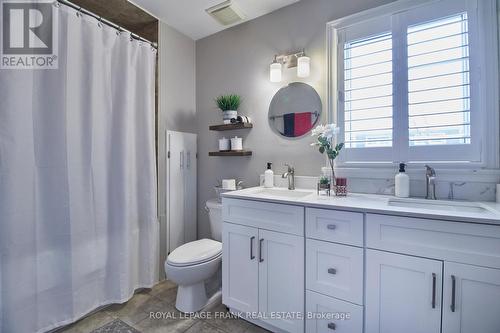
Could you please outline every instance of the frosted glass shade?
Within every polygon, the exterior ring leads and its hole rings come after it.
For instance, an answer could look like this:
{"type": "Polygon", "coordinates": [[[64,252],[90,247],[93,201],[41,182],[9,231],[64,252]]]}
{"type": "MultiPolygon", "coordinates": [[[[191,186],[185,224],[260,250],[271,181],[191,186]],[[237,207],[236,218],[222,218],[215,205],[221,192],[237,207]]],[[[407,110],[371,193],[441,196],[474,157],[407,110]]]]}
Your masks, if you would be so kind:
{"type": "Polygon", "coordinates": [[[301,78],[304,78],[309,76],[310,74],[310,58],[306,56],[302,56],[297,59],[297,76],[301,78]]]}
{"type": "Polygon", "coordinates": [[[280,63],[274,62],[270,65],[270,81],[273,82],[281,82],[282,76],[282,66],[280,63]]]}

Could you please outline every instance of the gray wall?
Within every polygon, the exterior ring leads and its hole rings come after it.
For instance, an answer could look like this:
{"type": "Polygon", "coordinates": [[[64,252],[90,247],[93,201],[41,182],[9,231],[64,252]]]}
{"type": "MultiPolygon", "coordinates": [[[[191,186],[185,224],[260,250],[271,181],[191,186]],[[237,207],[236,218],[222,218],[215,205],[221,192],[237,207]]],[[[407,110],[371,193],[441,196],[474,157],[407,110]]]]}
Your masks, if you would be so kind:
{"type": "MultiPolygon", "coordinates": [[[[158,141],[158,213],[160,221],[160,267],[162,267],[166,257],[166,193],[165,136],[165,130],[171,130],[196,133],[196,92],[195,77],[196,73],[195,50],[195,41],[160,21],[159,30],[159,42],[158,59],[159,83],[158,141]]],[[[160,274],[164,274],[164,269],[160,269],[160,274]]]]}
{"type": "Polygon", "coordinates": [[[298,174],[303,175],[317,176],[325,162],[324,158],[309,145],[313,141],[308,137],[298,140],[285,140],[274,134],[268,125],[267,116],[268,108],[271,98],[278,89],[289,82],[298,81],[295,69],[284,69],[282,83],[269,83],[269,66],[274,54],[304,49],[311,58],[311,76],[303,81],[313,86],[321,96],[323,104],[323,117],[321,121],[326,122],[326,25],[328,21],[391,2],[391,0],[302,0],[300,2],[259,18],[197,41],[196,46],[196,121],[198,137],[198,234],[200,238],[209,236],[208,216],[202,208],[206,200],[215,196],[213,188],[219,178],[235,178],[242,179],[247,187],[258,185],[258,176],[263,172],[268,161],[273,162],[275,173],[283,172],[283,163],[292,162],[298,174]],[[221,115],[212,102],[217,95],[233,92],[242,95],[244,102],[239,113],[252,117],[254,128],[248,131],[222,132],[212,132],[208,130],[208,125],[221,123],[221,115]],[[243,136],[245,148],[253,151],[253,157],[208,157],[208,152],[218,148],[217,138],[224,136],[243,136]]]}
{"type": "Polygon", "coordinates": [[[196,72],[195,49],[195,42],[190,38],[160,21],[160,32],[159,36],[160,44],[159,49],[159,82],[160,98],[159,105],[163,119],[163,125],[169,130],[196,133],[197,129],[195,120],[196,114],[196,90],[195,78],[196,72]]]}

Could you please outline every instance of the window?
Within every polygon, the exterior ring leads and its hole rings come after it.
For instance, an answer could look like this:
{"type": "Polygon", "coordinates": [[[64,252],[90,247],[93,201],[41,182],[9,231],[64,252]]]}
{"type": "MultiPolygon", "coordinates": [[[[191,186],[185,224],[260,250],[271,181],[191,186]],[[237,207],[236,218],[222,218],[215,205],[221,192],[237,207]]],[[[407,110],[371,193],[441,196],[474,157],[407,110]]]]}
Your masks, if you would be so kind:
{"type": "Polygon", "coordinates": [[[392,92],[392,38],[391,33],[385,33],[365,39],[345,43],[344,50],[344,113],[345,117],[344,122],[345,144],[347,148],[382,147],[392,147],[392,115],[393,111],[392,92]]]}
{"type": "MultiPolygon", "coordinates": [[[[413,7],[408,8],[409,2],[398,2],[330,24],[337,43],[332,46],[335,55],[331,59],[333,68],[330,83],[334,90],[332,108],[336,113],[336,120],[341,129],[340,139],[345,142],[345,150],[339,163],[390,163],[402,161],[420,163],[432,162],[445,164],[450,162],[483,165],[487,162],[486,153],[498,151],[498,132],[492,134],[487,125],[493,111],[499,113],[496,98],[487,92],[486,82],[493,83],[497,88],[497,73],[488,73],[488,59],[495,59],[497,50],[496,33],[493,45],[485,46],[484,39],[478,37],[486,31],[496,31],[495,19],[488,20],[480,16],[479,12],[487,12],[482,6],[486,4],[495,7],[495,0],[444,0],[438,1],[420,0],[411,3],[413,7]],[[488,105],[493,106],[495,110],[488,112],[488,105]],[[493,52],[495,56],[487,57],[488,52],[493,52]]],[[[490,68],[498,70],[498,62],[490,68]]]]}
{"type": "Polygon", "coordinates": [[[449,17],[413,26],[407,28],[408,72],[408,106],[409,128],[409,146],[426,145],[449,145],[458,144],[469,145],[471,141],[470,120],[470,96],[468,26],[467,13],[463,13],[449,17]]]}

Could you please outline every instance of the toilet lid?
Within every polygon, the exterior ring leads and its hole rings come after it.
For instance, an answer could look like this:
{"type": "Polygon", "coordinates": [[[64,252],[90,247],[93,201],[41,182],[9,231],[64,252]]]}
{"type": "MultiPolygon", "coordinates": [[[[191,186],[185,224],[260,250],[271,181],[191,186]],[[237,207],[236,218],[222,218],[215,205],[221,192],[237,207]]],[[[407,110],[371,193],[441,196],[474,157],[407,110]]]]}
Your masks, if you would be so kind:
{"type": "Polygon", "coordinates": [[[191,265],[204,262],[209,260],[220,255],[222,251],[222,243],[214,240],[208,239],[202,239],[187,243],[177,248],[168,255],[167,262],[172,265],[179,266],[191,265]]]}

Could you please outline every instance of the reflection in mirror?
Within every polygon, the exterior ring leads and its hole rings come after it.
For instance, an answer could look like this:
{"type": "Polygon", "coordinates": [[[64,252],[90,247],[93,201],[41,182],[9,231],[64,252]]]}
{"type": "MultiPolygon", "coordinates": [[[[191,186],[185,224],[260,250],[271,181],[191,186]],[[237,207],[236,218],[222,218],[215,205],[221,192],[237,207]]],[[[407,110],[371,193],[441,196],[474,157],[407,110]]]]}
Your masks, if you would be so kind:
{"type": "Polygon", "coordinates": [[[322,105],[320,97],[313,87],[307,84],[299,82],[294,82],[280,89],[274,96],[270,104],[268,117],[270,126],[274,131],[285,137],[293,138],[300,137],[308,133],[315,125],[320,117],[322,109],[322,105]]]}

